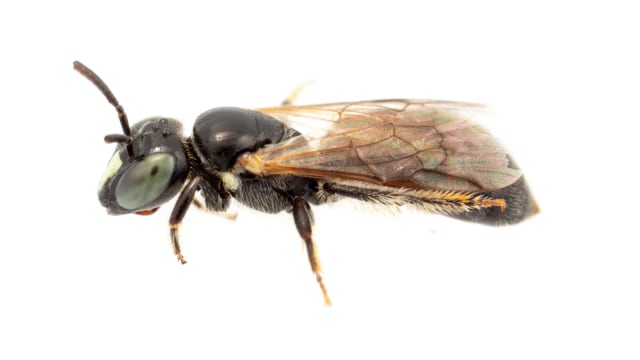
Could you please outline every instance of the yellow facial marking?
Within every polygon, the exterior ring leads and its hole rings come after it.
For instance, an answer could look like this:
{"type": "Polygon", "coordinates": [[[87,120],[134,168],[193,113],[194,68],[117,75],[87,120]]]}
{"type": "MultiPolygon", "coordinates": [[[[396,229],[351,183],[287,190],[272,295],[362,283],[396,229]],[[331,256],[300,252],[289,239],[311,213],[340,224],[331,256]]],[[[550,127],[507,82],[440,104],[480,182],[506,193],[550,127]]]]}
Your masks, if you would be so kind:
{"type": "Polygon", "coordinates": [[[100,192],[107,180],[116,174],[121,167],[123,163],[119,155],[119,151],[116,151],[113,155],[109,162],[101,179],[98,186],[98,192],[100,192]]]}

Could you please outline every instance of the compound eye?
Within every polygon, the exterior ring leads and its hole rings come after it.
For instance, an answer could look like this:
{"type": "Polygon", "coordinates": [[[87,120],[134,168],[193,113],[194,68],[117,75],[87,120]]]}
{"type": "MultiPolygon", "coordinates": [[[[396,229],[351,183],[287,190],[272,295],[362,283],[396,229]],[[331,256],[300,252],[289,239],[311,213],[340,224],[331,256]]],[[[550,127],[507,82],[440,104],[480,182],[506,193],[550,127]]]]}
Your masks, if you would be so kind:
{"type": "Polygon", "coordinates": [[[173,155],[165,153],[156,153],[146,157],[138,162],[132,165],[120,178],[115,190],[115,197],[118,204],[124,208],[130,210],[141,208],[153,202],[166,191],[168,187],[175,168],[175,159],[173,155]]]}

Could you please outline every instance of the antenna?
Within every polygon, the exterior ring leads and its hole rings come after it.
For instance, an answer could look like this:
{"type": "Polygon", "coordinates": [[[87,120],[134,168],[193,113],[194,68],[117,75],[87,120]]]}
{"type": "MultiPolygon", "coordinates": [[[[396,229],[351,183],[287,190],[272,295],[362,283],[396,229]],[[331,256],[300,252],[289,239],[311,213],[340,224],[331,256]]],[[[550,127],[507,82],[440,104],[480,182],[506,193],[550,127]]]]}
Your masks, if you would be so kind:
{"type": "Polygon", "coordinates": [[[113,142],[126,143],[127,151],[130,156],[133,156],[133,150],[131,144],[131,131],[129,125],[127,116],[122,106],[102,79],[90,69],[79,61],[74,61],[73,65],[75,70],[77,71],[94,84],[102,93],[106,98],[116,109],[124,135],[118,134],[109,135],[105,136],[105,141],[109,143],[113,142]]]}

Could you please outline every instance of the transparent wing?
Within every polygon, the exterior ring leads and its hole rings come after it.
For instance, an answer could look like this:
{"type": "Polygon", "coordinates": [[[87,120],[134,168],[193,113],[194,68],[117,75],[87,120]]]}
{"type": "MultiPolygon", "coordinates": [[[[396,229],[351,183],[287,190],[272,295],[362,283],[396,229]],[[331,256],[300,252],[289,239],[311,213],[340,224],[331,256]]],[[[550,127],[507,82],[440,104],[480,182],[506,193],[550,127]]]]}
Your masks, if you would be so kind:
{"type": "Polygon", "coordinates": [[[288,174],[318,178],[329,178],[335,181],[354,180],[395,187],[399,186],[420,189],[432,189],[466,191],[490,191],[500,189],[512,184],[520,178],[521,174],[510,161],[506,152],[488,132],[470,120],[483,108],[476,104],[440,101],[402,100],[382,100],[374,101],[305,106],[287,106],[257,109],[300,131],[303,135],[294,137],[284,142],[267,146],[239,159],[241,165],[252,173],[263,175],[288,174]]]}

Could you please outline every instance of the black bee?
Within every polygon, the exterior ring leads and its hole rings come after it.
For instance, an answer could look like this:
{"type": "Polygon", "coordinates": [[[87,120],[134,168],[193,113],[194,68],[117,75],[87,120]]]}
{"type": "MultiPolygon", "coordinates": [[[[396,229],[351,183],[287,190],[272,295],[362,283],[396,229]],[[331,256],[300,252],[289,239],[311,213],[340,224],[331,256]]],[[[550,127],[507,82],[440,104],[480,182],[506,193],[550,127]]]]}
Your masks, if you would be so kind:
{"type": "Polygon", "coordinates": [[[99,200],[110,214],[152,214],[161,205],[178,195],[169,220],[171,243],[178,260],[185,263],[179,244],[179,229],[181,221],[192,204],[218,212],[227,210],[232,197],[252,208],[268,213],[291,212],[296,227],[306,246],[309,262],[323,293],[325,304],[331,303],[322,279],[319,260],[312,238],[313,217],[311,207],[345,197],[395,207],[408,205],[470,221],[496,225],[517,223],[538,211],[521,172],[505,151],[487,131],[469,120],[482,106],[468,103],[426,100],[383,100],[304,106],[283,106],[253,110],[229,107],[214,108],[197,117],[191,137],[183,136],[181,123],[175,119],[155,117],[142,120],[130,128],[123,108],[106,85],[93,71],[76,60],[74,68],[96,85],[117,111],[124,134],[106,135],[105,142],[118,144],[99,186],[99,200]],[[204,205],[194,197],[198,191],[202,196],[204,205]]]}

